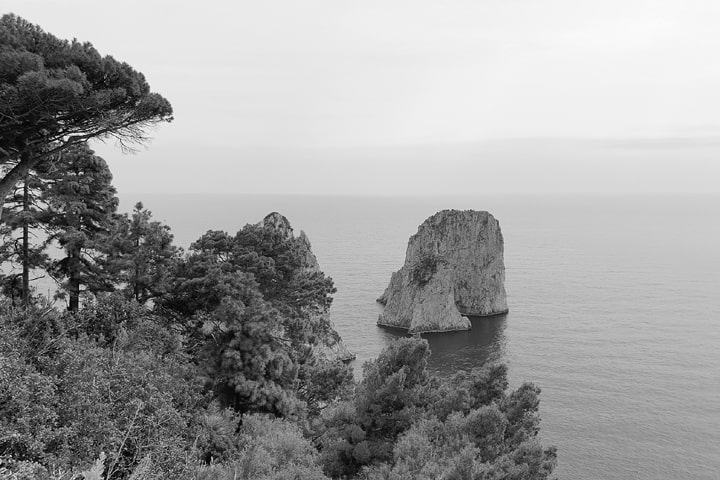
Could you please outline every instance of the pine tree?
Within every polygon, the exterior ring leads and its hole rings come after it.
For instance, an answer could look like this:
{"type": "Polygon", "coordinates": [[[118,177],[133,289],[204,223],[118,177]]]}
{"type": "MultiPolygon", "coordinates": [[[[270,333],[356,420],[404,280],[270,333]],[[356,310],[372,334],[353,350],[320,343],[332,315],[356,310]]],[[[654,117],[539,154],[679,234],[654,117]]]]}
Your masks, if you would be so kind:
{"type": "Polygon", "coordinates": [[[88,42],[62,40],[44,31],[40,27],[12,14],[0,16],[0,65],[0,165],[13,165],[0,174],[0,203],[36,164],[45,158],[91,139],[113,137],[123,145],[145,142],[145,129],[160,122],[172,120],[172,107],[164,97],[152,92],[144,76],[125,63],[108,56],[104,57],[88,42]]]}
{"type": "Polygon", "coordinates": [[[152,213],[139,201],[135,206],[131,216],[125,214],[118,219],[111,244],[110,267],[116,274],[116,279],[124,285],[123,289],[127,295],[142,304],[167,292],[174,267],[180,256],[182,250],[173,244],[173,236],[170,232],[170,227],[157,221],[152,221],[152,213]]]}
{"type": "Polygon", "coordinates": [[[334,397],[338,388],[351,378],[344,368],[322,365],[317,369],[309,369],[310,348],[327,325],[318,314],[326,312],[334,289],[331,279],[322,273],[306,270],[300,241],[270,226],[247,225],[234,236],[222,231],[209,231],[191,245],[189,255],[178,264],[170,291],[158,303],[166,314],[175,315],[178,324],[185,326],[190,337],[201,346],[199,355],[221,403],[240,412],[265,412],[283,416],[296,415],[301,411],[302,399],[307,399],[316,412],[320,403],[334,397]],[[298,383],[314,373],[330,377],[299,389],[298,383]]]}
{"type": "Polygon", "coordinates": [[[28,172],[5,202],[3,216],[5,222],[0,231],[4,241],[0,247],[0,262],[4,264],[10,264],[10,273],[4,275],[3,288],[15,303],[17,298],[24,306],[30,302],[30,275],[33,270],[47,268],[49,261],[44,240],[45,236],[40,219],[41,214],[45,207],[40,197],[45,184],[41,174],[48,161],[38,164],[36,169],[28,172]],[[14,273],[16,264],[20,266],[20,273],[14,273]]]}
{"type": "Polygon", "coordinates": [[[118,202],[115,189],[111,184],[112,176],[105,161],[94,153],[86,144],[80,144],[65,151],[47,175],[47,188],[43,193],[43,199],[49,206],[42,216],[50,232],[49,241],[56,241],[65,253],[65,257],[53,262],[51,272],[56,279],[62,280],[62,286],[69,296],[68,307],[70,311],[78,311],[81,292],[86,290],[93,292],[113,290],[113,282],[109,271],[106,267],[107,249],[110,234],[117,219],[116,211],[118,202]]]}

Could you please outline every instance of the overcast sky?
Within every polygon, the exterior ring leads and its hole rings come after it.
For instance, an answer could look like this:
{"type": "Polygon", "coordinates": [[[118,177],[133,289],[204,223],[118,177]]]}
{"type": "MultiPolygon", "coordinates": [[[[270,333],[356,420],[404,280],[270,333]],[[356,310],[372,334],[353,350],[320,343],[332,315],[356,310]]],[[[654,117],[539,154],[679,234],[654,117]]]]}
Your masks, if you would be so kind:
{"type": "Polygon", "coordinates": [[[126,62],[145,74],[153,89],[172,101],[176,120],[152,132],[154,140],[134,156],[123,155],[112,143],[95,148],[110,164],[120,193],[169,192],[404,194],[579,192],[628,193],[667,192],[720,192],[720,2],[713,0],[479,0],[471,1],[405,0],[328,0],[176,1],[2,0],[3,11],[19,15],[58,37],[90,41],[99,51],[126,62]]]}

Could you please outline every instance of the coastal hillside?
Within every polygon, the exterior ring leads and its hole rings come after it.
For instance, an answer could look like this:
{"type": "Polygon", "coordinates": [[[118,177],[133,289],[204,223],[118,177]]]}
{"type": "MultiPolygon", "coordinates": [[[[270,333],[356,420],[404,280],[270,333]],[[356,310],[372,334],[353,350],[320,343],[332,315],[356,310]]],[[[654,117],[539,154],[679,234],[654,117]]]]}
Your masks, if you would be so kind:
{"type": "Polygon", "coordinates": [[[556,466],[557,450],[539,442],[539,388],[530,382],[510,389],[505,365],[494,363],[440,377],[428,372],[429,342],[420,338],[400,338],[362,366],[362,380],[354,380],[351,354],[332,324],[329,311],[336,290],[333,280],[322,271],[306,234],[295,235],[288,219],[276,211],[233,232],[211,229],[195,240],[186,251],[175,245],[171,226],[159,220],[139,201],[130,213],[118,213],[119,199],[108,163],[90,147],[90,140],[115,139],[126,150],[145,143],[152,127],[174,120],[171,102],[151,90],[145,76],[126,63],[100,53],[88,42],[62,40],[17,15],[0,16],[0,195],[2,201],[0,301],[0,479],[77,480],[222,479],[267,480],[314,479],[433,479],[437,478],[547,480],[556,466]],[[44,296],[33,288],[39,276],[56,282],[57,294],[44,296]]]}

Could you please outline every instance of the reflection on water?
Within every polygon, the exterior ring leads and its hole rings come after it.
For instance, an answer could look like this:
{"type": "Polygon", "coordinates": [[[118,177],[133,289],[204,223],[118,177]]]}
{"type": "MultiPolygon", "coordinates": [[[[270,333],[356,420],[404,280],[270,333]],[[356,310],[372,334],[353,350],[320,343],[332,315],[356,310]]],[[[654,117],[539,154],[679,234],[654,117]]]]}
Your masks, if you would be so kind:
{"type": "Polygon", "coordinates": [[[468,331],[423,334],[422,337],[428,340],[432,353],[429,363],[429,369],[435,373],[444,374],[451,374],[460,370],[469,370],[480,367],[488,361],[503,361],[506,341],[504,332],[506,325],[507,314],[488,317],[469,317],[472,324],[472,329],[468,331]]]}
{"type": "MultiPolygon", "coordinates": [[[[432,352],[428,367],[434,373],[442,375],[452,374],[460,370],[469,370],[480,367],[487,362],[504,362],[506,339],[504,334],[508,314],[486,317],[469,317],[472,324],[472,329],[468,331],[462,331],[435,333],[424,333],[420,336],[428,341],[432,352]]],[[[410,336],[402,330],[383,327],[377,327],[379,335],[387,346],[393,339],[410,336]]]]}

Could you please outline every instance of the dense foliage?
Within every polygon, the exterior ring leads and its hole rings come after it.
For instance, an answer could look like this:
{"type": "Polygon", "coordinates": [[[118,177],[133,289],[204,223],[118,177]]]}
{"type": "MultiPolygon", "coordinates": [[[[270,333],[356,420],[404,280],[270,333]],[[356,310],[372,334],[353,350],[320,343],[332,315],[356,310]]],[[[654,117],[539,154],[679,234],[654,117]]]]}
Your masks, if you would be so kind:
{"type": "Polygon", "coordinates": [[[313,361],[312,348],[329,336],[329,323],[325,317],[334,291],[332,280],[306,263],[307,247],[302,240],[267,222],[259,225],[247,225],[234,236],[220,231],[209,231],[191,246],[189,254],[179,263],[168,295],[158,300],[158,305],[197,342],[198,351],[220,401],[240,412],[266,412],[278,415],[303,415],[303,405],[310,404],[313,410],[317,410],[318,402],[329,400],[334,392],[348,382],[351,376],[349,371],[343,364],[313,361]],[[320,394],[314,386],[320,373],[325,391],[320,394]]]}
{"type": "Polygon", "coordinates": [[[114,219],[112,234],[110,239],[108,264],[115,281],[122,285],[121,289],[128,298],[132,298],[142,305],[150,301],[168,293],[170,283],[176,264],[180,257],[182,250],[173,244],[173,238],[170,227],[152,219],[152,213],[144,207],[142,203],[138,201],[131,215],[125,214],[114,219]]]}
{"type": "Polygon", "coordinates": [[[555,467],[556,452],[537,443],[539,389],[528,383],[509,393],[505,366],[492,365],[446,378],[433,377],[427,368],[430,352],[427,342],[418,338],[399,339],[363,368],[363,381],[355,383],[349,366],[322,353],[338,339],[327,318],[334,291],[333,281],[320,272],[305,235],[295,237],[284,217],[273,213],[258,225],[247,225],[234,235],[211,230],[197,240],[186,254],[172,245],[170,228],[152,220],[151,213],[138,203],[130,216],[115,214],[117,203],[105,163],[86,147],[73,147],[74,156],[63,168],[37,169],[35,184],[40,205],[28,225],[41,226],[47,240],[61,247],[61,255],[40,267],[86,286],[82,296],[69,280],[59,285],[74,299],[63,313],[38,296],[21,303],[0,299],[0,478],[65,479],[91,478],[113,480],[133,478],[230,479],[362,478],[367,479],[494,479],[545,480],[555,467]],[[80,254],[85,263],[60,268],[80,254]]]}
{"type": "Polygon", "coordinates": [[[139,142],[144,140],[144,131],[150,125],[172,119],[172,108],[169,102],[161,96],[151,92],[145,77],[126,63],[120,62],[109,56],[102,57],[91,44],[59,39],[27,21],[12,14],[5,14],[0,19],[0,164],[11,167],[0,176],[0,200],[4,200],[14,187],[42,158],[93,138],[112,136],[123,142],[139,142]]]}
{"type": "MultiPolygon", "coordinates": [[[[132,300],[117,294],[102,296],[78,312],[60,313],[49,307],[14,308],[4,301],[0,320],[0,473],[32,472],[23,478],[73,478],[71,472],[90,471],[99,458],[101,478],[120,479],[140,470],[143,478],[224,478],[269,479],[318,478],[415,479],[455,478],[462,479],[546,479],[554,468],[556,453],[538,444],[538,388],[528,383],[508,393],[505,366],[491,365],[441,380],[427,372],[428,342],[415,338],[399,339],[364,367],[364,379],[321,413],[277,417],[224,409],[212,389],[208,389],[202,361],[188,353],[186,336],[167,327],[167,320],[132,300]]],[[[295,399],[298,409],[303,410],[303,403],[295,399]]],[[[283,395],[292,398],[291,387],[283,395]]],[[[252,397],[262,404],[267,399],[252,397]]]]}
{"type": "Polygon", "coordinates": [[[377,359],[364,365],[364,378],[352,397],[325,412],[321,421],[319,442],[326,471],[333,476],[353,476],[364,470],[366,479],[418,479],[453,478],[482,479],[499,478],[545,479],[554,469],[556,454],[554,448],[542,449],[535,438],[538,432],[539,418],[537,414],[539,389],[531,384],[523,384],[518,390],[508,393],[505,367],[501,365],[487,365],[470,373],[460,372],[447,380],[430,375],[427,370],[427,360],[430,354],[427,342],[414,338],[398,340],[381,353],[377,359]]]}
{"type": "Polygon", "coordinates": [[[42,197],[47,207],[40,217],[49,234],[48,241],[57,241],[65,256],[51,263],[49,271],[53,277],[61,280],[69,297],[69,310],[78,310],[80,303],[80,296],[84,288],[94,292],[112,290],[113,280],[104,266],[108,243],[118,203],[115,189],[112,185],[112,176],[105,161],[94,153],[86,144],[79,144],[69,148],[44,176],[46,184],[42,197]]]}
{"type": "MultiPolygon", "coordinates": [[[[350,367],[331,354],[339,339],[327,316],[335,289],[332,280],[320,271],[305,234],[295,237],[286,219],[276,212],[234,234],[210,230],[193,244],[186,255],[172,244],[172,233],[138,202],[131,215],[116,214],[117,200],[106,163],[83,140],[107,134],[139,140],[146,125],[171,118],[170,104],[150,90],[142,75],[109,57],[102,57],[89,45],[59,40],[12,14],[0,17],[0,163],[6,167],[0,181],[0,200],[16,186],[20,187],[4,204],[5,229],[0,258],[4,267],[20,268],[22,280],[12,271],[3,277],[5,296],[0,296],[0,479],[106,480],[175,479],[298,479],[359,478],[370,480],[450,479],[485,480],[544,480],[554,471],[556,450],[539,445],[539,389],[528,382],[509,392],[506,367],[494,364],[447,378],[434,377],[427,369],[430,352],[427,342],[418,338],[399,339],[363,367],[363,381],[355,383],[350,367]],[[30,270],[44,270],[59,281],[59,291],[70,299],[63,312],[30,289],[30,270]]],[[[436,266],[434,259],[425,259],[414,271],[415,281],[426,282],[436,266]]]]}

